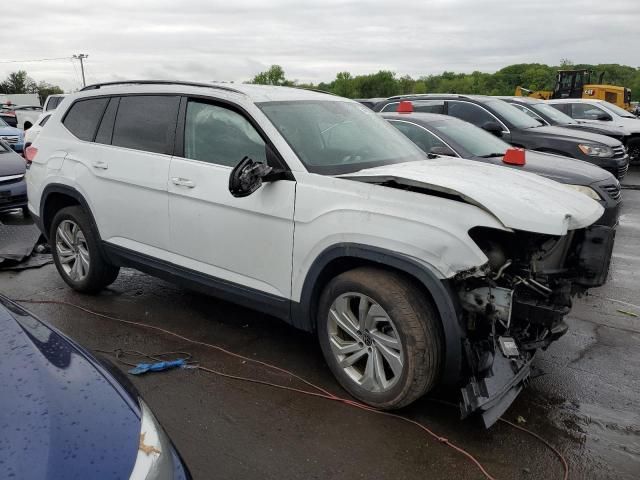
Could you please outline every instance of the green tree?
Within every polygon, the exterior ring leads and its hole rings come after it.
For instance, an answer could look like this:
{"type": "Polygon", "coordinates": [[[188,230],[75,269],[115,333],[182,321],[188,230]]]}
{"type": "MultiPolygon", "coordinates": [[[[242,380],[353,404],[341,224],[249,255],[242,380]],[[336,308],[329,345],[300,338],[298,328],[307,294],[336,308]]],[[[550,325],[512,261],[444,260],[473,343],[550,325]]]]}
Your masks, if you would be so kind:
{"type": "Polygon", "coordinates": [[[37,92],[42,105],[46,99],[49,95],[62,94],[65,92],[58,86],[42,81],[37,84],[37,92]]]}
{"type": "Polygon", "coordinates": [[[21,71],[10,73],[8,76],[0,85],[0,90],[6,94],[23,94],[38,93],[38,88],[36,82],[28,76],[26,71],[20,70],[21,71]]]}
{"type": "Polygon", "coordinates": [[[266,85],[291,86],[295,84],[295,82],[286,79],[284,69],[279,65],[271,65],[271,67],[266,71],[258,73],[252,80],[247,83],[266,85]]]}

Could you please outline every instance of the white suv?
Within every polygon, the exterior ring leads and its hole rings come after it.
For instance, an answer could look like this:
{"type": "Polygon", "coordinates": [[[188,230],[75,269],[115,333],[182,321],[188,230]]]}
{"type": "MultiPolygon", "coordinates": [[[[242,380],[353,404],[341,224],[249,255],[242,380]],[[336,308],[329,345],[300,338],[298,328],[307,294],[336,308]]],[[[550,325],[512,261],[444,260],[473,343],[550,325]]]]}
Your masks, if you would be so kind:
{"type": "Polygon", "coordinates": [[[534,352],[562,335],[567,328],[562,319],[569,310],[572,295],[605,282],[613,240],[611,229],[587,228],[602,215],[603,208],[585,195],[543,178],[509,169],[453,158],[431,159],[367,107],[346,99],[312,91],[280,87],[147,81],[94,85],[64,99],[27,153],[29,208],[52,245],[56,266],[64,281],[78,291],[96,293],[116,279],[120,266],[129,266],[261,310],[318,335],[327,363],[344,388],[357,398],[378,408],[398,408],[413,402],[439,382],[461,386],[463,415],[479,409],[490,426],[511,403],[527,378],[534,352]]]}
{"type": "Polygon", "coordinates": [[[548,102],[553,107],[579,121],[597,124],[611,125],[621,127],[629,133],[625,139],[625,143],[629,153],[630,162],[636,162],[640,161],[640,118],[629,112],[607,101],[599,100],[566,98],[562,99],[549,100],[548,102]]]}

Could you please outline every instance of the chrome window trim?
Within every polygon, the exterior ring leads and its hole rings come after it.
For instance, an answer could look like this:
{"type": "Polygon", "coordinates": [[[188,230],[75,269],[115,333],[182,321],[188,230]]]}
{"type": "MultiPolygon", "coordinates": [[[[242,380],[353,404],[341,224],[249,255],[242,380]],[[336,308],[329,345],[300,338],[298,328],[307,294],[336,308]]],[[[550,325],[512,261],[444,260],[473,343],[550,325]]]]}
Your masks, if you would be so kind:
{"type": "MultiPolygon", "coordinates": [[[[393,122],[406,123],[417,127],[423,130],[431,135],[436,138],[448,147],[454,153],[457,158],[463,158],[452,146],[445,141],[439,136],[421,125],[415,123],[408,120],[390,119],[389,118],[388,122],[393,122]]],[[[427,153],[429,152],[424,152],[427,153]]]]}

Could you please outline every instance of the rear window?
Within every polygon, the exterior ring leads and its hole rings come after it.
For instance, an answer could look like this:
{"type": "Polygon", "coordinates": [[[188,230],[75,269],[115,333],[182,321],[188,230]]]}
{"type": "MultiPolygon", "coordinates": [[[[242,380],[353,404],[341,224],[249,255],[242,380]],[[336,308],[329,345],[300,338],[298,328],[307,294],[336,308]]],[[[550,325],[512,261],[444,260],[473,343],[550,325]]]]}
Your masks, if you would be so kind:
{"type": "Polygon", "coordinates": [[[68,130],[79,139],[86,141],[93,141],[98,126],[109,98],[95,98],[76,101],[71,107],[65,116],[63,123],[68,130]]]}
{"type": "Polygon", "coordinates": [[[64,97],[51,97],[48,102],[46,106],[46,111],[55,110],[64,97]]]}
{"type": "Polygon", "coordinates": [[[113,130],[112,145],[156,153],[172,154],[179,103],[179,96],[159,96],[149,95],[147,96],[129,96],[121,97],[113,130]]]}

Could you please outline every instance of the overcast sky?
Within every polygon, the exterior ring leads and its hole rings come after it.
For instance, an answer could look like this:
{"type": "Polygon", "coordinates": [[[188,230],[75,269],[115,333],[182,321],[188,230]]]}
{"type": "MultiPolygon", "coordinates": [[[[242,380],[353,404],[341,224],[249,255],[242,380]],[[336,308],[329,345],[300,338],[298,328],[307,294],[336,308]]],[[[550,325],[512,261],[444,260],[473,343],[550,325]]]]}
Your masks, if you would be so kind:
{"type": "Polygon", "coordinates": [[[415,77],[444,71],[469,72],[476,70],[493,72],[508,64],[537,62],[557,65],[562,57],[578,63],[616,63],[640,66],[640,0],[435,0],[407,2],[361,0],[328,0],[307,5],[300,0],[236,0],[220,2],[215,0],[191,0],[184,2],[173,0],[32,0],[28,2],[2,1],[3,26],[0,30],[0,79],[15,70],[26,69],[32,78],[60,85],[66,90],[75,89],[80,85],[79,63],[69,60],[73,53],[86,53],[87,82],[137,78],[244,81],[273,64],[282,64],[288,78],[315,82],[332,80],[340,70],[360,74],[386,69],[415,77]],[[24,63],[3,62],[54,58],[67,57],[61,60],[24,63]]]}

